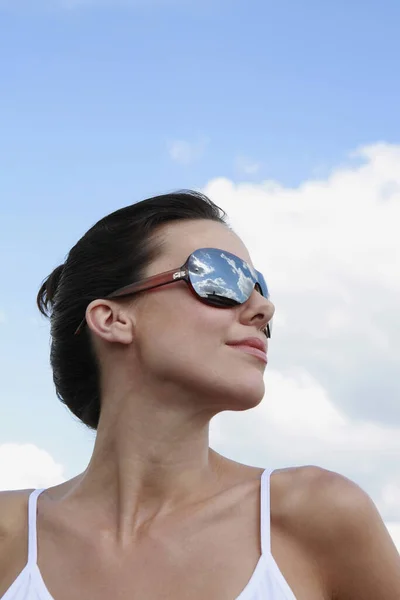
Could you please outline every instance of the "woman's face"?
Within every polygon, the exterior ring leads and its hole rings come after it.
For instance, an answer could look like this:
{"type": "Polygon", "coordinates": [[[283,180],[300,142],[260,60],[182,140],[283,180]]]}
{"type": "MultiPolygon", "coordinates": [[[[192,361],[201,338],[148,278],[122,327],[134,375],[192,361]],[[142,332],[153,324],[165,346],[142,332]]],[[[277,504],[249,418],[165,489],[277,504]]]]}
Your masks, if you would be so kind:
{"type": "MultiPolygon", "coordinates": [[[[135,329],[134,334],[135,360],[148,385],[154,385],[155,389],[166,389],[170,400],[182,398],[182,390],[186,397],[200,403],[202,408],[219,410],[241,410],[255,406],[261,401],[264,394],[263,376],[266,365],[262,360],[232,347],[228,343],[250,337],[256,337],[268,344],[263,330],[274,314],[274,305],[255,290],[245,304],[223,309],[210,306],[198,300],[183,280],[141,293],[133,305],[135,329]]],[[[206,220],[176,221],[161,227],[160,232],[165,245],[161,256],[148,266],[145,276],[151,276],[182,266],[191,252],[199,248],[213,247],[229,251],[252,265],[248,251],[238,236],[221,223],[206,220]]]]}

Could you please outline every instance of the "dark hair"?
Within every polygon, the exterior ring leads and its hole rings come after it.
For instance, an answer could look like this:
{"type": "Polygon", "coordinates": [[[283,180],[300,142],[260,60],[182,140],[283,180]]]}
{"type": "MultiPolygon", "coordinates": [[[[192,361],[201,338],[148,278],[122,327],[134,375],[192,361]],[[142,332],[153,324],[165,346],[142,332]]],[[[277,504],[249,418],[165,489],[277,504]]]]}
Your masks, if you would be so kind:
{"type": "Polygon", "coordinates": [[[162,248],[157,241],[157,229],[160,225],[179,220],[207,219],[227,225],[225,212],[204,195],[198,192],[184,190],[147,199],[120,209],[103,218],[90,228],[69,252],[64,264],[59,266],[43,281],[37,296],[37,304],[41,314],[51,318],[51,343],[50,360],[57,397],[89,428],[97,429],[101,408],[99,366],[87,327],[77,336],[73,334],[84,316],[88,304],[98,298],[103,298],[117,289],[141,279],[147,266],[160,255],[162,248]]]}

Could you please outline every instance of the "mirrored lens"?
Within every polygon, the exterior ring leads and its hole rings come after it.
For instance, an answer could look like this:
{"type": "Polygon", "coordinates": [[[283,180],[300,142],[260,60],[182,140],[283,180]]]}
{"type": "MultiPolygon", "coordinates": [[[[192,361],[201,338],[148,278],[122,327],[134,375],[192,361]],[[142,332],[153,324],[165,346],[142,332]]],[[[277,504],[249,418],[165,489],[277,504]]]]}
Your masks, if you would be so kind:
{"type": "Polygon", "coordinates": [[[269,291],[265,280],[263,274],[258,271],[256,271],[256,276],[261,290],[261,294],[266,298],[269,298],[269,291]]]}
{"type": "Polygon", "coordinates": [[[188,267],[190,280],[197,294],[201,297],[216,305],[225,306],[230,306],[243,303],[250,297],[256,283],[256,275],[254,271],[247,263],[236,256],[228,252],[211,248],[206,248],[195,251],[190,258],[188,267]]]}

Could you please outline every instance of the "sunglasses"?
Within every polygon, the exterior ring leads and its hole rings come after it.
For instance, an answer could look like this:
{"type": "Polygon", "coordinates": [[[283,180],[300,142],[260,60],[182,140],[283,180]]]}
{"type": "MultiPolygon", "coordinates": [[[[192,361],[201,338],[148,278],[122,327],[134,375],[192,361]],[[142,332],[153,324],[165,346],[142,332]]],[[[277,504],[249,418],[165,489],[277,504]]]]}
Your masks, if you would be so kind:
{"type": "MultiPolygon", "coordinates": [[[[248,300],[255,288],[266,300],[270,297],[267,285],[262,274],[254,269],[247,263],[232,253],[214,248],[201,248],[193,252],[179,269],[175,269],[149,277],[143,280],[118,289],[106,297],[108,299],[128,296],[178,281],[185,281],[198,300],[215,307],[222,308],[230,308],[242,304],[248,300]]],[[[272,320],[266,325],[265,332],[267,338],[271,338],[272,320]]],[[[75,331],[75,335],[80,333],[86,321],[86,316],[75,331]]]]}

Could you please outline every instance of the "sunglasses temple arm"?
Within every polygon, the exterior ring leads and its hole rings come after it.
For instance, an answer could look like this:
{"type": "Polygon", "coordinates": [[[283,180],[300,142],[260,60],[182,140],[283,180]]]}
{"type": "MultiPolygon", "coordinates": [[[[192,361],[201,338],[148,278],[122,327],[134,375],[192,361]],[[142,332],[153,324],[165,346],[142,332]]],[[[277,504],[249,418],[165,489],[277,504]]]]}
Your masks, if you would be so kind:
{"type": "MultiPolygon", "coordinates": [[[[149,277],[140,282],[130,284],[119,289],[105,297],[108,299],[117,298],[131,295],[143,291],[166,285],[173,282],[188,278],[188,270],[184,268],[179,269],[174,269],[161,274],[149,277]]],[[[78,335],[86,321],[86,317],[84,317],[73,335],[78,335]]]]}
{"type": "Polygon", "coordinates": [[[127,296],[132,294],[162,286],[187,277],[187,271],[176,269],[157,275],[149,277],[139,282],[125,286],[107,296],[108,299],[119,297],[127,296]]]}

